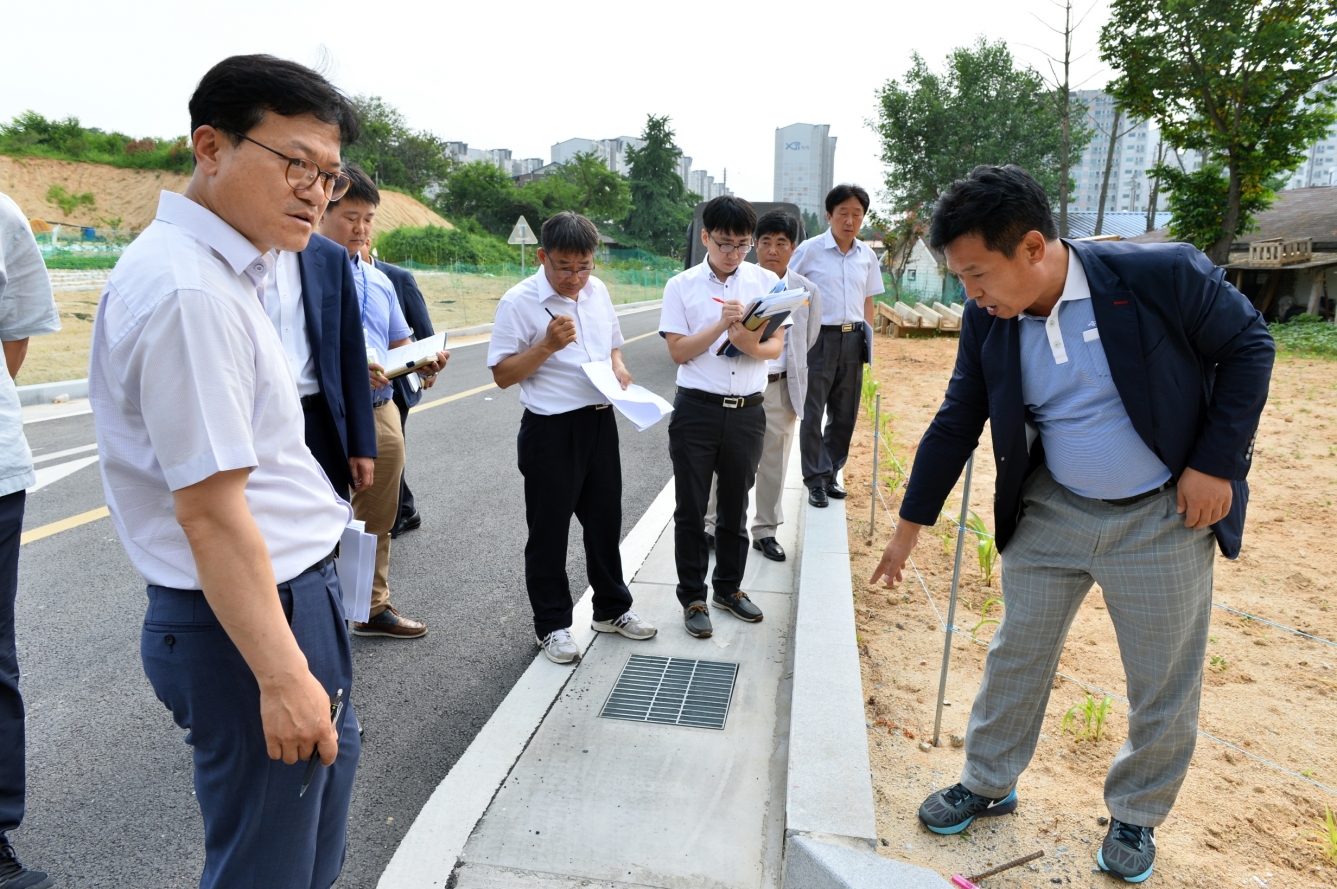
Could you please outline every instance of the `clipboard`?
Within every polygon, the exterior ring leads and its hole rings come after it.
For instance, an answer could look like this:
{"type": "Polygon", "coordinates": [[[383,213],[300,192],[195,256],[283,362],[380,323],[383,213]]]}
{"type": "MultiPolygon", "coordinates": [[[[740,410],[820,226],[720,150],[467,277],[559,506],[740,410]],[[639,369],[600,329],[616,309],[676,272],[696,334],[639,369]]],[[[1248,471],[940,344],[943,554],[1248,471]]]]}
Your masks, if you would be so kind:
{"type": "Polygon", "coordinates": [[[389,351],[384,365],[386,377],[393,379],[411,372],[418,366],[432,363],[437,352],[445,350],[447,335],[444,331],[422,340],[412,342],[389,351]]]}

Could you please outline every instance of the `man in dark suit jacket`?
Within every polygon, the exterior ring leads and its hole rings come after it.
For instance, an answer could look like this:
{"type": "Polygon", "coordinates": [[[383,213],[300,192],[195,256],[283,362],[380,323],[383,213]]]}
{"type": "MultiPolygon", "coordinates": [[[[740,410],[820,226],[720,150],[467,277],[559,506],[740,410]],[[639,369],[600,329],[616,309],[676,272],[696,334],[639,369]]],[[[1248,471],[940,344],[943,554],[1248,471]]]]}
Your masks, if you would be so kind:
{"type": "Polygon", "coordinates": [[[920,443],[896,530],[873,577],[897,582],[922,526],[933,524],[989,420],[996,463],[995,523],[1006,613],[995,633],[966,733],[966,763],[959,783],[927,798],[918,816],[934,833],[957,834],[976,818],[1015,810],[1017,780],[1033,755],[1064,639],[1085,593],[1098,581],[1117,635],[1127,676],[1129,732],[1104,784],[1112,824],[1096,859],[1100,868],[1133,883],[1149,877],[1155,855],[1154,831],[1172,807],[1194,749],[1217,545],[1229,559],[1239,555],[1254,438],[1267,394],[1275,347],[1259,312],[1192,246],[1060,241],[1045,191],[1018,167],[979,167],[940,198],[931,226],[930,244],[941,250],[972,301],[964,317],[956,365],[942,406],[920,443]]]}
{"type": "Polygon", "coordinates": [[[306,249],[298,254],[301,286],[300,297],[319,393],[302,398],[307,445],[341,497],[350,500],[350,491],[371,485],[377,448],[361,315],[347,249],[318,234],[313,234],[306,249]]]}
{"type": "MultiPolygon", "coordinates": [[[[424,298],[411,272],[398,266],[374,259],[373,266],[383,272],[392,282],[403,314],[414,335],[414,339],[420,341],[435,334],[424,298]]],[[[394,400],[400,414],[401,428],[405,427],[409,412],[422,398],[421,388],[430,388],[433,380],[423,380],[414,374],[406,374],[394,379],[394,400]]],[[[416,506],[412,492],[407,484],[405,471],[401,476],[399,511],[398,519],[390,535],[395,539],[402,533],[421,527],[421,518],[416,506]]]]}

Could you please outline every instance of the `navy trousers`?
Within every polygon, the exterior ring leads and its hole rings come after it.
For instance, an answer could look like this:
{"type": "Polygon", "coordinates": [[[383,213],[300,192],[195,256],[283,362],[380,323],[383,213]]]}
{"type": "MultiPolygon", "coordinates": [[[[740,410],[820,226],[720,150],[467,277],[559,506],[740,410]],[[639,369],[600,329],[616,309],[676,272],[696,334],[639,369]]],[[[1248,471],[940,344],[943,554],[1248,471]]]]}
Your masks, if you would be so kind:
{"type": "Polygon", "coordinates": [[[307,763],[288,764],[269,758],[262,727],[258,687],[253,674],[214,615],[202,592],[148,586],[149,605],[141,637],[141,654],[148,679],[193,748],[195,786],[204,821],[206,858],[200,889],[328,889],[340,873],[345,855],[347,814],[361,745],[351,704],[352,678],[351,652],[342,611],[339,580],[331,562],[280,585],[278,591],[293,632],[311,670],[332,697],[342,687],[346,704],[339,727],[339,754],[333,766],[319,766],[305,796],[298,796],[307,763]]]}
{"type": "Polygon", "coordinates": [[[25,718],[23,702],[19,690],[19,671],[16,652],[15,603],[18,581],[18,559],[26,492],[19,491],[0,498],[0,835],[18,827],[22,821],[25,805],[25,718]]]}

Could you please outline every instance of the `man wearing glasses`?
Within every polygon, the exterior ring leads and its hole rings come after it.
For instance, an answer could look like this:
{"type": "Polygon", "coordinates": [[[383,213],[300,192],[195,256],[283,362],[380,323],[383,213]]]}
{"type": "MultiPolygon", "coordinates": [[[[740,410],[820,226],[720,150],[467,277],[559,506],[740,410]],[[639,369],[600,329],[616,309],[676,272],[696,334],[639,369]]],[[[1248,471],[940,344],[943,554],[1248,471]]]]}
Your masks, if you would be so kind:
{"type": "Polygon", "coordinates": [[[289,360],[265,310],[265,281],[279,251],[304,250],[328,201],[348,188],[339,153],[358,133],[356,113],[348,99],[313,70],[269,56],[236,56],[206,72],[189,102],[195,169],[184,196],[163,192],[156,219],[123,254],[102,295],[92,336],[89,383],[108,509],[131,562],[147,581],[148,606],[141,637],[141,656],[150,682],[193,748],[195,788],[205,828],[203,888],[246,886],[305,889],[330,886],[342,869],[349,801],[360,748],[351,705],[337,711],[333,699],[352,700],[352,664],[332,552],[351,516],[350,506],[337,496],[303,441],[303,414],[289,360]],[[302,794],[306,761],[314,756],[321,765],[302,794]]]}
{"type": "Polygon", "coordinates": [[[713,630],[706,601],[706,575],[709,553],[704,521],[713,478],[717,476],[715,542],[714,603],[747,623],[762,621],[763,613],[740,588],[750,544],[745,527],[747,503],[762,453],[766,422],[763,405],[770,361],[780,357],[785,342],[782,335],[760,342],[765,325],[752,332],[740,322],[748,306],[768,293],[780,281],[774,273],[745,261],[758,220],[750,203],[729,194],[712,200],[704,207],[702,241],[707,250],[707,260],[667,281],[659,329],[677,366],[677,394],[669,429],[670,454],[675,474],[675,559],[679,579],[677,590],[688,634],[701,638],[711,637],[713,630]],[[739,352],[733,358],[718,353],[729,342],[739,352]]]}
{"type": "Polygon", "coordinates": [[[525,480],[526,516],[529,534],[525,550],[525,574],[538,645],[549,660],[562,665],[576,660],[580,652],[571,634],[573,606],[566,568],[570,520],[575,514],[583,528],[588,578],[593,591],[593,629],[637,640],[651,639],[657,631],[631,611],[632,597],[624,579],[619,547],[622,519],[619,439],[614,411],[581,368],[588,361],[609,361],[624,390],[632,381],[621,356],[622,334],[606,286],[591,274],[599,236],[591,220],[568,211],[549,218],[541,227],[540,270],[508,291],[499,303],[487,359],[496,383],[503,389],[519,383],[523,413],[518,439],[518,466],[525,480]]]}

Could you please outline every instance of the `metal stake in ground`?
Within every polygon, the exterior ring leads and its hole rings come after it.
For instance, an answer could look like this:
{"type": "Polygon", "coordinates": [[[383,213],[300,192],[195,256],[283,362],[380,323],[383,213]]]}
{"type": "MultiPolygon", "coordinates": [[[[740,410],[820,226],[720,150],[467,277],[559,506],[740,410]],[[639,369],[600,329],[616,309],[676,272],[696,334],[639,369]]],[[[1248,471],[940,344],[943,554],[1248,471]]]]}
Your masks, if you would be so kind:
{"type": "Polygon", "coordinates": [[[966,464],[960,518],[958,525],[957,541],[946,627],[933,739],[932,743],[934,747],[940,746],[940,733],[954,624],[954,616],[957,603],[958,590],[967,520],[969,514],[968,507],[973,469],[973,451],[966,464]]]}
{"type": "Polygon", "coordinates": [[[868,539],[871,541],[875,533],[875,523],[878,495],[878,473],[880,438],[880,391],[875,396],[874,434],[873,439],[873,459],[870,489],[870,522],[868,534],[868,539]]]}

